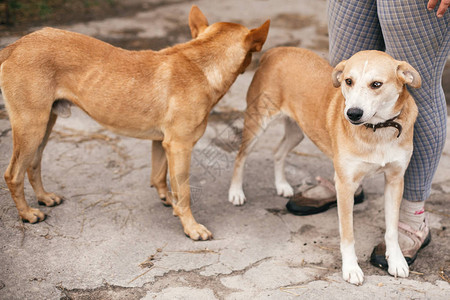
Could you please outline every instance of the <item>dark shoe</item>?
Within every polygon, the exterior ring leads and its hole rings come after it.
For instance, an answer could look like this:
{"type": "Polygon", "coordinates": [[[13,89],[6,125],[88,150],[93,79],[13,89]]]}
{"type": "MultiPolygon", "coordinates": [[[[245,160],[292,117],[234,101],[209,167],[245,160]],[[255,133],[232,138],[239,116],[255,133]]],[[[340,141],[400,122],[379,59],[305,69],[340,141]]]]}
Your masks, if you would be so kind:
{"type": "MultiPolygon", "coordinates": [[[[429,229],[427,219],[425,218],[424,222],[420,228],[416,231],[408,225],[403,223],[399,222],[399,234],[407,235],[411,239],[414,241],[414,245],[408,249],[402,249],[402,252],[409,266],[414,262],[417,257],[418,252],[429,244],[431,240],[431,233],[429,229]]],[[[388,269],[388,264],[385,256],[386,248],[385,242],[383,242],[374,247],[370,260],[370,263],[376,267],[386,270],[388,269]]]]}
{"type": "MultiPolygon", "coordinates": [[[[337,198],[333,183],[327,180],[317,177],[318,184],[303,192],[296,194],[290,198],[286,205],[287,210],[293,214],[298,215],[307,215],[316,214],[328,210],[329,208],[337,205],[337,198]]],[[[359,186],[354,197],[354,203],[357,204],[362,203],[364,199],[364,193],[361,186],[359,186]]]]}

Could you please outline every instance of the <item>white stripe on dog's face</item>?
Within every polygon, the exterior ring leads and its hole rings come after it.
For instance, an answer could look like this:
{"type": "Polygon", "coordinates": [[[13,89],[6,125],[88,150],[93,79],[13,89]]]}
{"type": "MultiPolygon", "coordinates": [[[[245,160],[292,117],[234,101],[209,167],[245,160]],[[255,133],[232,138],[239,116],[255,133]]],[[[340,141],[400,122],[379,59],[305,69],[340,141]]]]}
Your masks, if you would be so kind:
{"type": "Polygon", "coordinates": [[[385,57],[378,57],[375,59],[366,58],[362,59],[358,56],[354,56],[347,61],[342,77],[341,87],[343,95],[345,99],[345,109],[344,113],[347,120],[353,124],[376,123],[383,122],[395,116],[398,112],[393,111],[402,87],[399,83],[396,76],[396,67],[395,60],[385,57]]]}

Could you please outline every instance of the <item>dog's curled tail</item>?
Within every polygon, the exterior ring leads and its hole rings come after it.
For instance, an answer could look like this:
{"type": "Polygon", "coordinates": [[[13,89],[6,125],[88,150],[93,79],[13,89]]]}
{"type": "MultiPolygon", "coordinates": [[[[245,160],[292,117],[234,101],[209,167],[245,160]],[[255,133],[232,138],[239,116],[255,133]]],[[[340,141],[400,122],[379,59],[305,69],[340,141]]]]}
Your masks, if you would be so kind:
{"type": "MultiPolygon", "coordinates": [[[[2,65],[8,58],[16,47],[15,43],[10,45],[0,50],[0,72],[1,74],[1,69],[2,65]]],[[[1,79],[0,81],[0,88],[1,86],[1,79]]]]}
{"type": "Polygon", "coordinates": [[[2,65],[5,60],[9,57],[15,48],[17,46],[14,44],[12,44],[0,50],[0,66],[2,65]]]}

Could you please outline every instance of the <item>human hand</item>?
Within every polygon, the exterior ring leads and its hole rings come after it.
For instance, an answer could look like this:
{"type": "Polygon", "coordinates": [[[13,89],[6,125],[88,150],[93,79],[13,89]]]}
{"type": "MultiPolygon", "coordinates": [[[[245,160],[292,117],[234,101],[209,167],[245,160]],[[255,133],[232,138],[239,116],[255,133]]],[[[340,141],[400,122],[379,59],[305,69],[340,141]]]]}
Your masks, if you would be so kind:
{"type": "MultiPolygon", "coordinates": [[[[439,6],[436,14],[438,18],[442,17],[447,10],[450,5],[450,0],[442,0],[439,6]]],[[[436,6],[438,2],[438,0],[429,0],[427,6],[428,10],[433,10],[436,6]]]]}

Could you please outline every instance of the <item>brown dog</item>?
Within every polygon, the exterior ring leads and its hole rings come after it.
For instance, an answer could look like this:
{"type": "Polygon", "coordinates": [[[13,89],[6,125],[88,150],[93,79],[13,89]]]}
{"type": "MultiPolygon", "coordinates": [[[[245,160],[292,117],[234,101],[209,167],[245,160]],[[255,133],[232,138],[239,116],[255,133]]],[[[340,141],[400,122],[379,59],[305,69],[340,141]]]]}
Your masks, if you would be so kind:
{"type": "Polygon", "coordinates": [[[363,284],[363,273],[358,265],[354,247],[353,220],[352,214],[355,192],[364,176],[376,172],[384,172],[386,180],[385,195],[386,236],[386,256],[388,261],[390,274],[402,277],[408,276],[408,266],[398,244],[398,219],[403,190],[403,175],[409,163],[413,148],[413,126],[417,116],[417,106],[407,90],[406,85],[417,88],[421,83],[421,79],[417,71],[407,63],[395,60],[384,52],[376,51],[363,51],[340,63],[334,69],[322,58],[308,50],[296,48],[276,48],[266,52],[249,88],[247,96],[247,111],[245,115],[242,143],[236,159],[233,177],[229,193],[229,200],[236,205],[242,205],[246,199],[242,189],[243,171],[246,158],[256,142],[256,138],[271,119],[280,114],[286,115],[285,135],[275,153],[275,184],[280,195],[289,196],[294,191],[284,177],[284,162],[287,155],[303,138],[303,132],[328,156],[332,159],[334,165],[340,227],[343,274],[344,279],[354,284],[363,284]]]}
{"type": "Polygon", "coordinates": [[[151,185],[155,186],[161,199],[173,206],[173,211],[180,219],[186,234],[194,240],[208,240],[213,235],[202,225],[195,221],[190,208],[189,171],[192,148],[205,131],[209,113],[251,61],[251,53],[261,49],[267,37],[270,21],[266,21],[261,27],[250,30],[239,24],[220,22],[209,26],[206,18],[197,7],[193,5],[189,17],[192,41],[159,51],[128,51],[80,34],[50,28],[46,28],[25,36],[0,52],[0,84],[12,127],[13,143],[13,155],[4,176],[21,218],[31,223],[44,220],[45,216],[40,210],[29,207],[24,196],[24,179],[26,171],[39,203],[49,206],[61,203],[61,197],[45,191],[41,179],[41,156],[58,114],[64,116],[70,114],[69,105],[76,105],[101,124],[114,132],[138,138],[153,140],[151,185]],[[168,168],[173,193],[170,199],[166,181],[168,168]]]}

